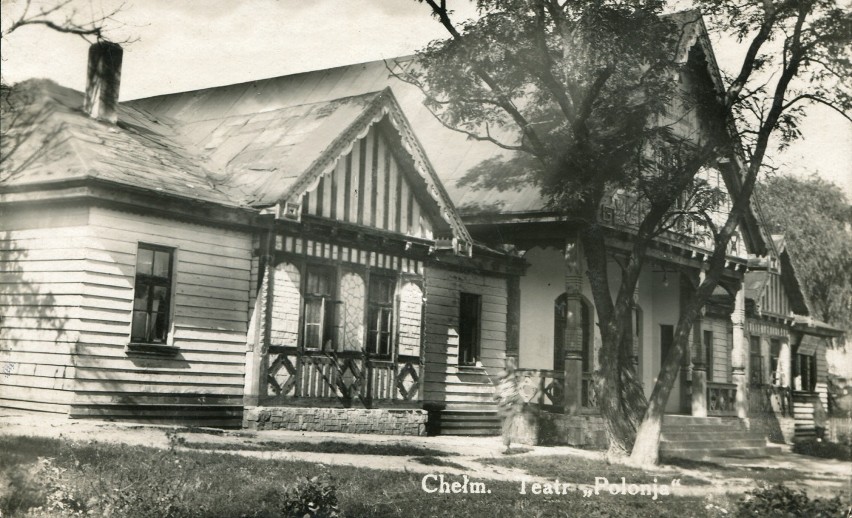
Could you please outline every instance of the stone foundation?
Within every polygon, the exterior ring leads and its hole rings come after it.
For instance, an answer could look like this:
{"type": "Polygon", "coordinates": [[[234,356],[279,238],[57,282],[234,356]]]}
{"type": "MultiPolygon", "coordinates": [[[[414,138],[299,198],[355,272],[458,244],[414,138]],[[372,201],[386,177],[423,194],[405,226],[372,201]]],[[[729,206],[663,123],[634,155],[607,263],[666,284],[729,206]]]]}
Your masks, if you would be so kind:
{"type": "Polygon", "coordinates": [[[538,413],[527,411],[515,417],[513,441],[524,444],[537,445],[565,445],[593,449],[606,449],[608,445],[603,419],[596,415],[567,415],[544,412],[538,413]]]}
{"type": "Polygon", "coordinates": [[[397,435],[420,436],[426,435],[427,411],[418,409],[373,409],[351,408],[273,407],[246,407],[244,413],[243,428],[254,430],[283,430],[397,435]]]}

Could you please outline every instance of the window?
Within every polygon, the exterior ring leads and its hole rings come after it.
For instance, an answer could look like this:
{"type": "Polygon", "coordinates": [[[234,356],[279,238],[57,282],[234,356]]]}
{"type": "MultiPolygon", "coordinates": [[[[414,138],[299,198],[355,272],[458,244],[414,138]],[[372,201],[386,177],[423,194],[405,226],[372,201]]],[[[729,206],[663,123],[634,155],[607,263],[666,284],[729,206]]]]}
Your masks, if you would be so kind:
{"type": "Polygon", "coordinates": [[[774,385],[780,385],[781,381],[780,364],[781,340],[773,337],[770,341],[770,371],[771,383],[774,385]]]}
{"type": "Polygon", "coordinates": [[[333,300],[335,274],[331,269],[314,266],[309,266],[305,275],[303,342],[305,350],[332,350],[336,344],[334,323],[336,314],[335,308],[336,304],[333,300]]]}
{"type": "Polygon", "coordinates": [[[703,344],[705,352],[706,372],[706,381],[713,381],[714,359],[714,355],[713,332],[709,330],[703,330],[703,344]]]}
{"type": "Polygon", "coordinates": [[[393,341],[393,319],[394,315],[393,308],[394,294],[396,282],[393,278],[379,275],[370,275],[368,298],[368,324],[367,353],[383,357],[391,356],[393,341]]]}
{"type": "Polygon", "coordinates": [[[661,365],[664,363],[672,348],[674,343],[674,326],[670,325],[660,325],[660,329],[661,333],[660,337],[661,365]]]}
{"type": "MultiPolygon", "coordinates": [[[[554,301],[554,370],[560,370],[564,368],[567,325],[567,294],[563,293],[554,301]]],[[[580,297],[580,312],[582,372],[587,373],[592,371],[592,356],[593,352],[591,322],[591,311],[589,303],[584,299],[580,297]]]]}
{"type": "Polygon", "coordinates": [[[461,293],[460,298],[459,321],[459,365],[475,365],[480,355],[481,299],[480,295],[465,293],[461,293]]]}
{"type": "Polygon", "coordinates": [[[142,344],[166,344],[169,330],[173,268],[173,249],[154,245],[139,244],[137,254],[135,285],[131,334],[131,342],[142,344]]]}
{"type": "Polygon", "coordinates": [[[753,334],[750,338],[750,381],[752,385],[759,385],[763,384],[763,359],[761,353],[761,337],[753,334]]]}

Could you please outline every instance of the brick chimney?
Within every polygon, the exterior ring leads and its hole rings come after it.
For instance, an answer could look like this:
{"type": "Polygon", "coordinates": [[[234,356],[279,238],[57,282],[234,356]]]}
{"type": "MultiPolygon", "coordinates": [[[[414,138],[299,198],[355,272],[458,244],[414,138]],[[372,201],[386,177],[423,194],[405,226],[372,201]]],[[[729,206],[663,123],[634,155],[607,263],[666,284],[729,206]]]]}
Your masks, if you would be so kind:
{"type": "Polygon", "coordinates": [[[115,124],[118,116],[117,112],[123,51],[120,45],[106,41],[98,41],[90,46],[88,57],[87,82],[83,110],[93,118],[115,124]]]}

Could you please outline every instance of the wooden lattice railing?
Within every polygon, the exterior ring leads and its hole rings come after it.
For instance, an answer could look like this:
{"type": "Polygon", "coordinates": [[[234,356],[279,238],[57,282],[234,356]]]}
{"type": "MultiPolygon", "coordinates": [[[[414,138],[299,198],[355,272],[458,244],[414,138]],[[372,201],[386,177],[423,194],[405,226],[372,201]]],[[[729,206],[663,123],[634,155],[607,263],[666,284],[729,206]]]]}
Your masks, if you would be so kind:
{"type": "Polygon", "coordinates": [[[535,369],[516,369],[520,380],[520,391],[523,398],[526,403],[537,406],[542,409],[555,412],[561,412],[563,408],[564,380],[564,372],[559,371],[535,369]]]}
{"type": "Polygon", "coordinates": [[[583,373],[582,377],[581,394],[581,407],[585,410],[597,410],[597,400],[595,384],[592,373],[583,373]]]}
{"type": "Polygon", "coordinates": [[[707,382],[707,413],[711,416],[721,416],[736,415],[736,402],[737,386],[734,384],[707,382]]]}
{"type": "Polygon", "coordinates": [[[271,346],[269,353],[270,360],[267,371],[268,394],[276,399],[301,398],[336,399],[347,405],[360,404],[369,407],[378,402],[406,402],[419,400],[421,389],[421,362],[418,356],[398,356],[395,360],[370,358],[361,352],[338,352],[300,351],[294,347],[271,346]]]}

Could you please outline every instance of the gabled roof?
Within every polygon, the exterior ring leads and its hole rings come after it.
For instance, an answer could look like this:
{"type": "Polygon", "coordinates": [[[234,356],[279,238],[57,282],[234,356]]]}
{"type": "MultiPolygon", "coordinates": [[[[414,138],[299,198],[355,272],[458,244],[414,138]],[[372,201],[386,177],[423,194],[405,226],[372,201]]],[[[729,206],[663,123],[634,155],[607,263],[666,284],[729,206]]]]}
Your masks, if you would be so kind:
{"type": "Polygon", "coordinates": [[[121,105],[118,126],[99,122],[82,113],[83,94],[39,79],[16,85],[3,112],[3,156],[0,185],[3,189],[32,189],[75,180],[100,180],[119,185],[228,206],[262,208],[288,201],[299,201],[373,125],[386,120],[398,145],[407,155],[420,197],[434,208],[430,212],[443,219],[452,236],[466,243],[472,242],[452,202],[390,90],[316,102],[241,113],[215,113],[180,121],[163,114],[151,115],[140,105],[121,105]]]}
{"type": "Polygon", "coordinates": [[[808,302],[791,261],[784,235],[771,235],[769,255],[764,257],[752,257],[749,261],[749,269],[745,275],[744,284],[747,298],[759,303],[768,286],[773,271],[772,259],[777,258],[779,262],[781,281],[793,312],[798,316],[812,314],[808,302]]]}
{"type": "MultiPolygon", "coordinates": [[[[462,181],[478,169],[510,161],[514,153],[497,147],[489,143],[472,140],[443,126],[423,104],[424,97],[419,89],[394,77],[389,68],[409,66],[414,58],[409,56],[391,60],[363,63],[187,92],[159,96],[131,101],[129,105],[187,125],[198,124],[214,119],[241,117],[355,97],[390,88],[418,137],[425,155],[429,158],[448,195],[462,213],[534,214],[544,212],[548,204],[535,184],[516,185],[509,189],[462,181]]],[[[688,59],[690,49],[698,44],[706,57],[709,80],[721,91],[722,83],[703,20],[697,11],[686,11],[669,15],[683,30],[675,54],[682,63],[688,59]]],[[[751,213],[746,219],[747,236],[755,249],[762,250],[761,236],[751,213]]],[[[736,180],[728,186],[734,193],[739,188],[736,180]]]]}
{"type": "Polygon", "coordinates": [[[133,108],[120,109],[120,125],[114,126],[91,119],[82,112],[83,94],[47,80],[30,80],[15,86],[7,99],[3,99],[3,159],[0,165],[0,188],[32,188],[76,180],[98,180],[192,199],[212,202],[226,206],[241,206],[243,196],[240,191],[209,174],[195,156],[174,139],[172,128],[133,108]]]}

